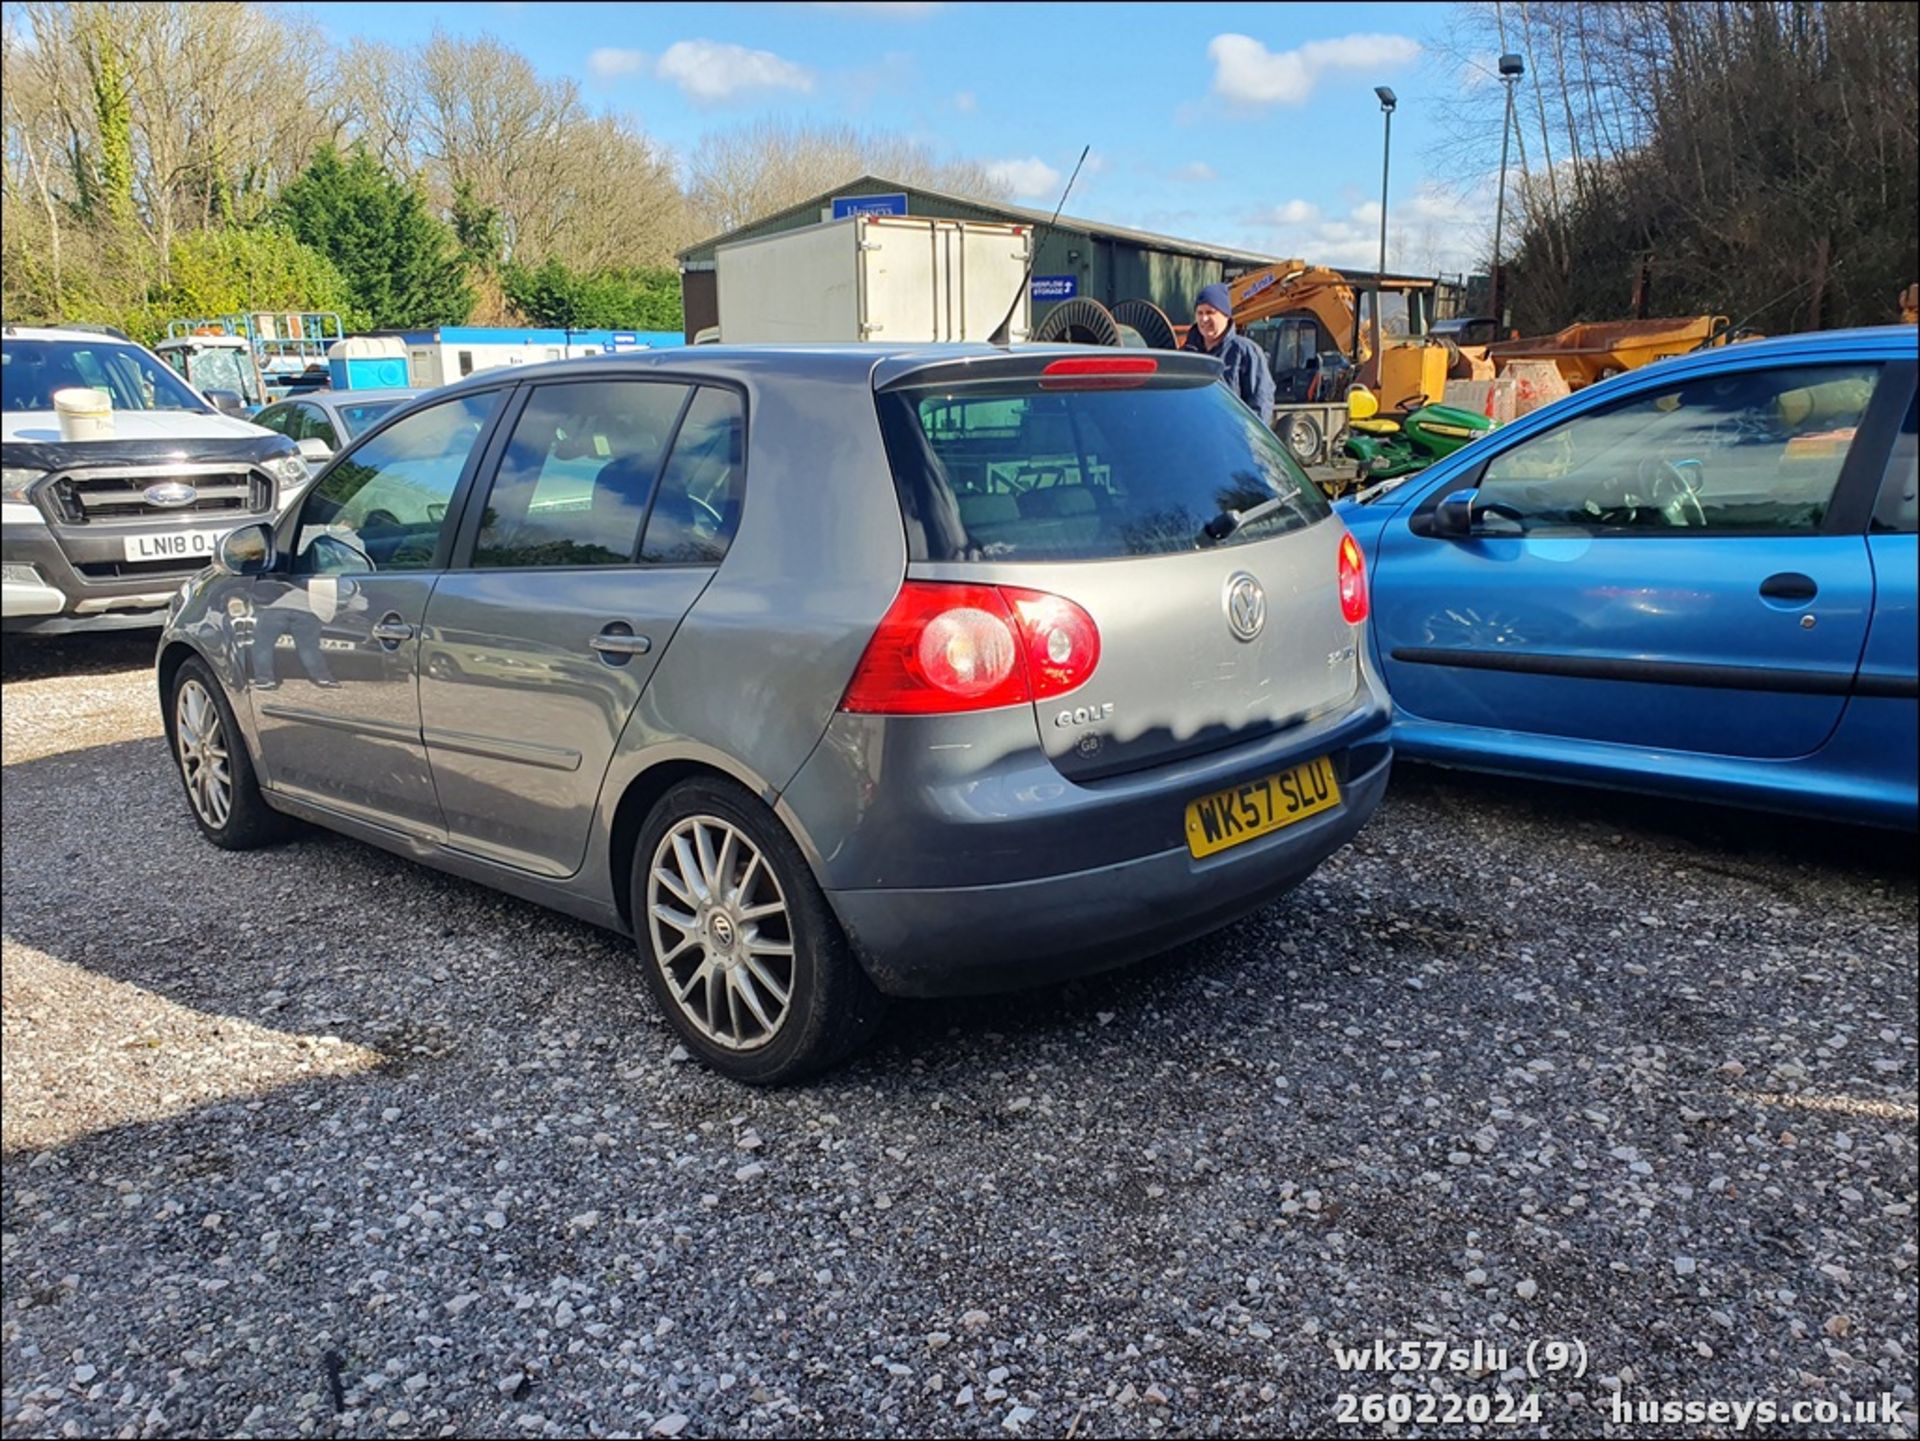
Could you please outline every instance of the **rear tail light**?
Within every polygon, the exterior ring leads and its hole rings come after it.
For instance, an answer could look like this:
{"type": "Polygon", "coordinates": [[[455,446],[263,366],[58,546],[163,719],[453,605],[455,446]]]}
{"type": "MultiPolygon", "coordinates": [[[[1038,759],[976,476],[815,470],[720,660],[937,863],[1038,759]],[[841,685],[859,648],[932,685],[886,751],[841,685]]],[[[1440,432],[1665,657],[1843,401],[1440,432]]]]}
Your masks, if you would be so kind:
{"type": "Polygon", "coordinates": [[[1350,624],[1358,624],[1366,620],[1370,611],[1364,556],[1358,542],[1349,534],[1343,536],[1339,548],[1338,571],[1338,589],[1343,618],[1350,624]]]}
{"type": "Polygon", "coordinates": [[[954,713],[1025,704],[1065,693],[1085,683],[1099,662],[1099,634],[1090,616],[1073,602],[1049,594],[1007,587],[908,581],[880,623],[846,691],[840,709],[855,713],[904,715],[954,713]]]}
{"type": "Polygon", "coordinates": [[[1099,662],[1100,638],[1094,622],[1083,608],[1059,596],[1003,586],[999,591],[1011,604],[1024,646],[1028,676],[1034,700],[1042,700],[1074,690],[1088,680],[1099,662]]]}

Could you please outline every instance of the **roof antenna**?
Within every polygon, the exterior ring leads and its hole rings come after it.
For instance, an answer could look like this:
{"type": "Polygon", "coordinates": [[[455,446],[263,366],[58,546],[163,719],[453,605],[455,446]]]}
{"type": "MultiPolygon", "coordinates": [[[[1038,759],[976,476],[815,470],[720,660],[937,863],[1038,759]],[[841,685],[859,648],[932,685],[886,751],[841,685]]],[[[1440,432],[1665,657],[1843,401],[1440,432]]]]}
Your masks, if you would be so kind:
{"type": "Polygon", "coordinates": [[[1049,236],[1063,209],[1074,182],[1090,151],[1090,144],[1084,147],[1046,229],[1045,236],[1035,238],[1030,246],[1029,262],[1021,284],[1003,320],[989,338],[989,344],[1005,349],[1010,346],[1010,326],[1022,298],[1026,296],[1043,239],[1049,236]]]}

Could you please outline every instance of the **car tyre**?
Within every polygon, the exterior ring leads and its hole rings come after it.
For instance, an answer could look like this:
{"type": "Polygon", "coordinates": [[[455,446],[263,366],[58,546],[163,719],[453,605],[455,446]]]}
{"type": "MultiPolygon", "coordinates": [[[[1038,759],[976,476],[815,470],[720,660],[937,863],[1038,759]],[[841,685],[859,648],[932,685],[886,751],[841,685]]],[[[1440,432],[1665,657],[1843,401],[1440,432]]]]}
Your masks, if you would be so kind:
{"type": "Polygon", "coordinates": [[[634,931],[647,986],[670,1024],[691,1050],[718,1072],[748,1085],[780,1085],[813,1076],[844,1058],[873,1034],[886,1005],[860,964],[797,844],[769,809],[741,786],[716,778],[682,781],[664,794],[646,819],[635,848],[629,881],[634,931]]]}
{"type": "Polygon", "coordinates": [[[189,658],[173,675],[165,714],[167,739],[194,819],[202,834],[219,848],[238,851],[256,849],[285,839],[294,828],[290,819],[268,805],[261,794],[251,756],[222,686],[202,660],[189,658]]]}

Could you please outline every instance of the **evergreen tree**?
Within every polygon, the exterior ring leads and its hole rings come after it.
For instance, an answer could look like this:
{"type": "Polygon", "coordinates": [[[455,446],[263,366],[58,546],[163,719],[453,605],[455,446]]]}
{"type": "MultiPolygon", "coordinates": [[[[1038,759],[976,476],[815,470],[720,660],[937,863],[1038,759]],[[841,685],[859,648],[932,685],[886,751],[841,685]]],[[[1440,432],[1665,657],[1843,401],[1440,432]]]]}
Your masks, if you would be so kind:
{"type": "Polygon", "coordinates": [[[345,278],[357,306],[375,328],[420,328],[465,322],[475,304],[465,265],[451,230],[430,213],[420,192],[387,172],[361,147],[344,159],[330,147],[320,151],[304,172],[281,192],[280,209],[285,223],[299,241],[326,256],[345,278]]]}

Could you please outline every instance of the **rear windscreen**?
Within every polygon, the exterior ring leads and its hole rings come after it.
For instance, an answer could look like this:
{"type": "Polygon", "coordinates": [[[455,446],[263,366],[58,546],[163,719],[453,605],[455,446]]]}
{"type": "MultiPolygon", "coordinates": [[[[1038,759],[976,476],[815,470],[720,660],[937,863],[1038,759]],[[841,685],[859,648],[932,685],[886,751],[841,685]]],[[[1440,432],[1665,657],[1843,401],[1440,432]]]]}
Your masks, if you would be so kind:
{"type": "Polygon", "coordinates": [[[1266,427],[1217,382],[1157,383],[1127,390],[1043,390],[1031,379],[889,390],[878,394],[882,426],[906,522],[912,559],[930,561],[1061,561],[1156,555],[1251,542],[1310,525],[1328,514],[1328,504],[1266,427]],[[1216,519],[1231,511],[1244,514],[1269,503],[1273,506],[1235,528],[1216,519]]]}

